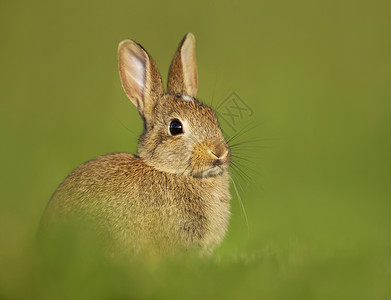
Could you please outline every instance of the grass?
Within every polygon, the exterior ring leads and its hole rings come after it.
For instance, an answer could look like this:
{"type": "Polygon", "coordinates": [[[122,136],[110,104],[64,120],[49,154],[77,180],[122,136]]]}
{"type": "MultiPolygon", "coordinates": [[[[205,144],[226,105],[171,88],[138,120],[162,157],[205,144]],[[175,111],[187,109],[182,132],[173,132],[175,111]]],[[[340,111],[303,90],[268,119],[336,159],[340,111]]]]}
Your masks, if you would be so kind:
{"type": "Polygon", "coordinates": [[[30,245],[22,251],[10,257],[11,261],[3,265],[0,275],[1,298],[7,299],[201,299],[355,299],[388,299],[390,278],[390,253],[370,248],[352,251],[325,251],[296,240],[280,243],[269,243],[255,251],[241,251],[237,253],[218,253],[210,258],[201,258],[193,254],[159,260],[119,258],[107,258],[101,252],[99,247],[84,236],[65,235],[58,238],[56,244],[46,245],[30,245]]]}

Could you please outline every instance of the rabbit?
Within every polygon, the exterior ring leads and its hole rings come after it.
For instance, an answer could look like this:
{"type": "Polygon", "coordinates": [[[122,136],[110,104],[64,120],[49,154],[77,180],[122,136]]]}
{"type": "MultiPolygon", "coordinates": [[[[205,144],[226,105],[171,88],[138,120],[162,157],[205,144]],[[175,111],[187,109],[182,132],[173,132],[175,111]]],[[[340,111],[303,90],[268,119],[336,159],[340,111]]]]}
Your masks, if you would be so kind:
{"type": "Polygon", "coordinates": [[[118,49],[118,59],[120,79],[126,95],[136,107],[143,122],[144,130],[139,140],[138,155],[127,153],[113,153],[97,157],[80,165],[70,173],[53,194],[44,212],[41,223],[41,228],[49,228],[60,220],[65,221],[79,216],[84,220],[93,220],[99,229],[109,237],[111,248],[138,253],[151,249],[159,253],[169,253],[177,249],[196,249],[202,253],[212,253],[215,247],[220,244],[226,233],[230,215],[229,171],[230,157],[230,149],[222,133],[215,112],[196,98],[198,87],[198,75],[195,48],[195,36],[188,32],[180,43],[170,66],[166,93],[161,76],[153,60],[143,47],[131,39],[120,42],[118,49]]]}

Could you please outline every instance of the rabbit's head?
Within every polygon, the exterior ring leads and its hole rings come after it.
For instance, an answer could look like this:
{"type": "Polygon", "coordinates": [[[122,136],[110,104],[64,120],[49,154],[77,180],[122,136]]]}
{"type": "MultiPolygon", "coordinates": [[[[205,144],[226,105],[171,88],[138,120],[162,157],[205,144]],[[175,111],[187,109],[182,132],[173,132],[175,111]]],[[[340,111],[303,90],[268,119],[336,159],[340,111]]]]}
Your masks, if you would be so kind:
{"type": "Polygon", "coordinates": [[[138,44],[130,39],[121,42],[118,49],[120,78],[125,92],[137,109],[144,122],[144,131],[140,139],[138,151],[140,156],[146,164],[161,171],[199,177],[207,177],[218,176],[227,171],[230,160],[230,151],[221,131],[214,110],[196,100],[198,85],[198,77],[195,52],[195,39],[193,34],[188,33],[179,45],[171,64],[168,77],[167,92],[165,91],[160,74],[154,62],[147,52],[138,44]]]}

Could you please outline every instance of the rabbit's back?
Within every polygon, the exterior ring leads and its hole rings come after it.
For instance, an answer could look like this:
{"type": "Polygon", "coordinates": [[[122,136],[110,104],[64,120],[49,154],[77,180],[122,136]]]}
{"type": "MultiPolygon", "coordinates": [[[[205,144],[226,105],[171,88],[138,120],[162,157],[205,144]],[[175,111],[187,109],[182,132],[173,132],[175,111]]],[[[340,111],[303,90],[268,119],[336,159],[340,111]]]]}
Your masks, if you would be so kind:
{"type": "Polygon", "coordinates": [[[140,158],[134,155],[126,153],[116,153],[98,157],[83,164],[70,173],[53,195],[44,214],[43,223],[47,224],[56,221],[76,217],[80,217],[91,220],[99,225],[100,230],[105,231],[116,246],[127,249],[136,251],[149,246],[165,251],[172,248],[181,247],[187,248],[194,244],[199,245],[207,251],[220,242],[225,233],[229,217],[229,207],[228,174],[224,174],[212,180],[207,178],[198,178],[176,174],[161,172],[148,165],[140,158]]]}

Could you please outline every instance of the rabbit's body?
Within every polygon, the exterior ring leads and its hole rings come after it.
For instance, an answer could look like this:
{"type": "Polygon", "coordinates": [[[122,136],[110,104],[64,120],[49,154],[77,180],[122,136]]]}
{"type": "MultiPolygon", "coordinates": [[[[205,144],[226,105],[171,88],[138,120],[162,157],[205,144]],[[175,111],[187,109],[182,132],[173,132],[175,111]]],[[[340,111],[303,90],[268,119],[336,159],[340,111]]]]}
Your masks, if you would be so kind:
{"type": "Polygon", "coordinates": [[[115,153],[96,158],[81,165],[72,172],[58,188],[48,206],[45,218],[58,220],[61,216],[71,216],[75,213],[81,213],[94,220],[105,229],[112,238],[116,248],[127,249],[137,252],[142,249],[151,246],[160,252],[166,252],[173,248],[188,248],[194,245],[199,245],[204,251],[209,252],[216,245],[220,243],[225,234],[229,218],[229,209],[228,174],[214,178],[200,178],[169,173],[159,171],[145,164],[141,158],[127,153],[115,153]],[[143,178],[153,178],[153,180],[143,180],[143,178]]]}
{"type": "Polygon", "coordinates": [[[195,98],[198,87],[197,69],[195,59],[195,40],[193,34],[188,34],[179,46],[171,65],[168,78],[167,92],[165,92],[160,75],[152,59],[141,46],[131,40],[123,41],[119,47],[119,61],[120,77],[126,94],[137,108],[144,123],[144,131],[139,141],[138,156],[126,153],[111,154],[98,157],[81,165],[70,173],[54,194],[47,207],[42,222],[45,227],[59,220],[70,219],[77,216],[98,225],[98,230],[108,236],[114,249],[122,249],[137,252],[148,248],[153,251],[166,252],[179,248],[187,249],[197,245],[206,252],[210,252],[223,238],[227,228],[229,216],[229,175],[230,151],[221,131],[214,111],[201,103],[195,98]]]}

